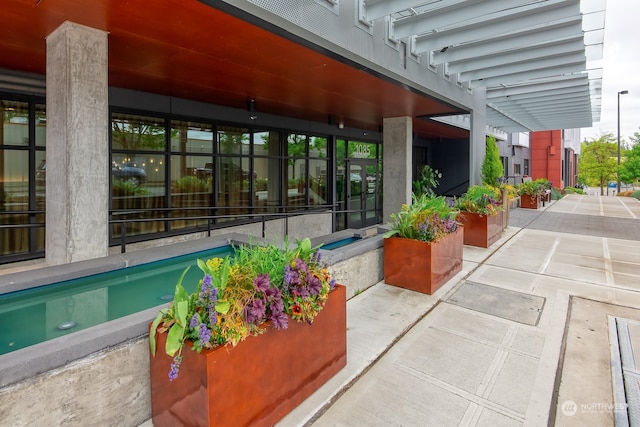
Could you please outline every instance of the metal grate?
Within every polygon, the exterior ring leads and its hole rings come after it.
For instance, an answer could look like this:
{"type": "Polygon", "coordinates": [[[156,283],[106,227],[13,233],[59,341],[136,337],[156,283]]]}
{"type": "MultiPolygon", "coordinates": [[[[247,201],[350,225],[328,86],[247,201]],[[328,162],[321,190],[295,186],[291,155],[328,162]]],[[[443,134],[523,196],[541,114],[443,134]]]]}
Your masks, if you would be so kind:
{"type": "Polygon", "coordinates": [[[611,361],[614,397],[614,417],[616,426],[635,426],[640,425],[640,369],[639,365],[640,357],[640,322],[634,320],[616,317],[609,317],[609,327],[611,351],[611,361]]]}

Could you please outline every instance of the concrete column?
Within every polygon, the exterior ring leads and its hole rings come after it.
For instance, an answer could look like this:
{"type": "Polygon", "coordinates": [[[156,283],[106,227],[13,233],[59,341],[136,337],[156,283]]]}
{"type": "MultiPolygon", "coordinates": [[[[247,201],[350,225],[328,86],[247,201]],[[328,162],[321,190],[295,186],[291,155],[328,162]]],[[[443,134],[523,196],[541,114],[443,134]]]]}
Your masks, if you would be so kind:
{"type": "Polygon", "coordinates": [[[477,100],[474,105],[482,106],[471,111],[470,118],[470,168],[469,172],[470,186],[482,184],[481,171],[486,152],[486,93],[485,88],[479,88],[474,88],[474,96],[477,100]]]}
{"type": "Polygon", "coordinates": [[[383,223],[387,223],[390,219],[390,214],[399,211],[402,204],[411,202],[412,184],[412,117],[398,117],[396,118],[385,118],[383,122],[383,223]]]}
{"type": "Polygon", "coordinates": [[[106,256],[108,252],[108,190],[109,186],[108,153],[108,63],[107,32],[69,22],[65,22],[47,37],[46,97],[47,101],[46,158],[46,262],[53,265],[106,256]]]}

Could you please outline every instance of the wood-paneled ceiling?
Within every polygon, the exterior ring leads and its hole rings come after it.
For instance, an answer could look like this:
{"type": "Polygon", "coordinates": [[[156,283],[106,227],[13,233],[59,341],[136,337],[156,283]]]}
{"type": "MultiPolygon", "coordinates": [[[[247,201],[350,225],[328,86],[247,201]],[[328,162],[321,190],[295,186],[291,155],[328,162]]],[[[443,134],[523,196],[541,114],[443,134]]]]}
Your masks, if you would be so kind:
{"type": "Polygon", "coordinates": [[[46,37],[66,20],[109,32],[109,84],[113,86],[173,96],[239,108],[246,108],[248,99],[255,99],[257,111],[326,123],[330,115],[346,126],[378,131],[384,117],[414,116],[414,131],[419,137],[468,138],[468,131],[415,118],[419,116],[433,116],[465,113],[450,105],[406,88],[397,83],[352,66],[338,58],[327,56],[194,0],[91,0],[3,0],[0,16],[0,68],[44,75],[46,68],[46,37]]]}

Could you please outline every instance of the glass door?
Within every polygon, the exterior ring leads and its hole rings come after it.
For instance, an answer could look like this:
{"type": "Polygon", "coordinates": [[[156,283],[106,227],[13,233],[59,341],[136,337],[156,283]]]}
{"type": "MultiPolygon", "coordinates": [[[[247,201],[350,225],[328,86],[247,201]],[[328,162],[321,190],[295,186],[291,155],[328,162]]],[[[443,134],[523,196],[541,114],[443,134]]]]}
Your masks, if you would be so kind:
{"type": "Polygon", "coordinates": [[[381,189],[378,177],[377,164],[375,160],[349,160],[347,163],[347,171],[346,178],[348,179],[346,208],[348,209],[347,220],[347,228],[352,228],[356,229],[379,223],[379,196],[381,189]]]}

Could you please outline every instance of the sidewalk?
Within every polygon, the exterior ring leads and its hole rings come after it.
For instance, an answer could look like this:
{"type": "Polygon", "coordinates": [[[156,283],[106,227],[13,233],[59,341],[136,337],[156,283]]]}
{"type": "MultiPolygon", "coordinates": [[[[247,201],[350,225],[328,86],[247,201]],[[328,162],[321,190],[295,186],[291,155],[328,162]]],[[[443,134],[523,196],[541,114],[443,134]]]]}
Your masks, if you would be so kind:
{"type": "MultiPolygon", "coordinates": [[[[611,367],[612,354],[624,345],[612,346],[611,317],[615,315],[628,336],[627,348],[640,343],[640,286],[640,202],[631,198],[570,195],[537,211],[517,209],[510,212],[510,224],[502,238],[488,249],[464,246],[464,270],[431,297],[380,283],[348,301],[348,366],[285,418],[277,426],[295,426],[309,424],[316,426],[510,426],[555,424],[565,426],[614,426],[614,418],[627,419],[627,410],[611,397],[620,390],[624,370],[611,367]]],[[[633,375],[627,356],[621,356],[626,375],[633,375]]],[[[639,409],[632,405],[629,414],[639,409]]]]}

